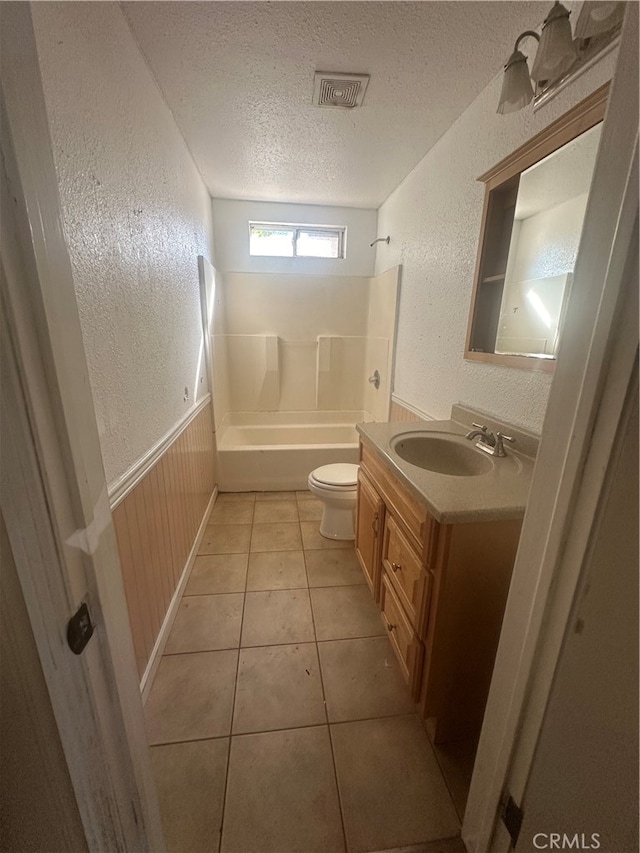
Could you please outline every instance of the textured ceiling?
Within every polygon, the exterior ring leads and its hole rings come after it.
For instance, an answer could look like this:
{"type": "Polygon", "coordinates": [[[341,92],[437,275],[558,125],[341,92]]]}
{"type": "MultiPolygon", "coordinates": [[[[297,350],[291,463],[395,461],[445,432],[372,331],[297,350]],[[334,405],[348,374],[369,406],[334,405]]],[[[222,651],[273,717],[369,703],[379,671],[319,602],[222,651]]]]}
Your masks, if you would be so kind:
{"type": "Polygon", "coordinates": [[[502,67],[520,31],[540,25],[550,2],[396,2],[249,2],[129,2],[121,5],[213,197],[328,204],[377,208],[502,67]],[[353,110],[319,108],[311,105],[315,70],[368,73],[371,77],[363,108],[353,110]]]}

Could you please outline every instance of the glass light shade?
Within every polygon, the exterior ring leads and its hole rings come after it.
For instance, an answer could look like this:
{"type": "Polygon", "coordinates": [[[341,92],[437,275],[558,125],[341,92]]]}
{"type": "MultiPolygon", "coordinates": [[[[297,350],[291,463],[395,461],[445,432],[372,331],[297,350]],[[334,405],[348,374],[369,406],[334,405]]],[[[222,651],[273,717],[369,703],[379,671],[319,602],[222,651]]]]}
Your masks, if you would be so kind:
{"type": "Polygon", "coordinates": [[[582,7],[577,21],[575,35],[576,39],[584,39],[593,37],[609,31],[621,23],[624,16],[624,2],[607,2],[607,0],[586,0],[582,7]]]}
{"type": "Polygon", "coordinates": [[[534,64],[530,75],[535,82],[552,81],[558,79],[573,63],[577,57],[577,53],[573,43],[568,10],[557,1],[546,19],[542,32],[534,64]]]}
{"type": "Polygon", "coordinates": [[[530,77],[526,57],[517,49],[509,59],[505,67],[502,88],[497,113],[504,114],[520,110],[533,100],[534,92],[530,77]]]}

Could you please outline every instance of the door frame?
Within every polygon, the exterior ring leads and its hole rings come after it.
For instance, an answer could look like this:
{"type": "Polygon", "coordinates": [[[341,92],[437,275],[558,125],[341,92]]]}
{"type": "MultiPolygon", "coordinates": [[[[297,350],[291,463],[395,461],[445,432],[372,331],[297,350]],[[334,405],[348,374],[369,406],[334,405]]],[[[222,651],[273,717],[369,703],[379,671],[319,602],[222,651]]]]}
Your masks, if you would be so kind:
{"type": "Polygon", "coordinates": [[[21,586],[89,849],[97,851],[161,851],[165,849],[148,747],[126,603],[73,282],[72,268],[67,248],[43,90],[29,3],[16,3],[2,8],[1,175],[2,217],[0,291],[2,306],[2,509],[21,586]],[[66,623],[82,602],[87,602],[95,631],[81,655],[73,655],[66,641],[66,623]]]}
{"type": "Polygon", "coordinates": [[[600,503],[615,456],[627,392],[638,357],[637,286],[633,271],[638,251],[638,6],[629,4],[586,215],[562,341],[549,400],[498,651],[462,829],[463,839],[470,853],[501,853],[510,849],[511,839],[499,819],[506,791],[521,804],[564,638],[571,625],[571,614],[587,556],[599,523],[600,503]]]}

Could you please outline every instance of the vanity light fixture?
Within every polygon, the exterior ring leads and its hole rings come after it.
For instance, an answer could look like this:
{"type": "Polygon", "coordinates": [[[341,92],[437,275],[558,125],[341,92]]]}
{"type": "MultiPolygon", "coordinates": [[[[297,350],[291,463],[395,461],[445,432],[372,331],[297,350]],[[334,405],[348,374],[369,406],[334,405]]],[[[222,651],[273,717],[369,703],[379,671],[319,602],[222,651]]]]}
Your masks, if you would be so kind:
{"type": "Polygon", "coordinates": [[[557,0],[544,22],[541,37],[534,64],[531,73],[531,78],[536,82],[541,83],[556,79],[566,72],[577,58],[577,52],[573,42],[571,27],[569,19],[570,12],[557,0]]]}
{"type": "Polygon", "coordinates": [[[621,25],[624,17],[625,2],[610,2],[610,0],[585,0],[580,12],[576,25],[575,34],[576,39],[586,39],[601,35],[621,25]]]}
{"type": "Polygon", "coordinates": [[[607,2],[603,0],[585,0],[581,9],[573,38],[569,19],[570,13],[560,1],[556,0],[544,22],[541,35],[531,30],[525,31],[517,38],[514,49],[505,66],[502,89],[497,111],[500,115],[520,110],[535,99],[537,104],[546,93],[559,86],[588,65],[599,52],[613,43],[619,32],[624,15],[624,2],[607,2]],[[539,41],[533,66],[529,73],[527,58],[519,49],[520,43],[526,37],[532,37],[539,41]]]}
{"type": "Polygon", "coordinates": [[[534,90],[527,63],[527,58],[519,49],[520,42],[526,37],[533,37],[539,42],[540,38],[535,31],[525,31],[517,38],[514,49],[505,66],[502,89],[497,112],[503,114],[520,110],[532,101],[534,97],[534,90]]]}

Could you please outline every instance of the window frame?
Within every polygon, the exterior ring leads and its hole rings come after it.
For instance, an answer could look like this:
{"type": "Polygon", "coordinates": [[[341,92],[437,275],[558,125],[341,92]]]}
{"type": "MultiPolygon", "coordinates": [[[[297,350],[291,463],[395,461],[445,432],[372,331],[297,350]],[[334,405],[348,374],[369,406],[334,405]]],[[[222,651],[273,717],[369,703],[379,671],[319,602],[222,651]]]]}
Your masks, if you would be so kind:
{"type": "Polygon", "coordinates": [[[256,221],[250,220],[248,224],[249,244],[249,257],[267,257],[278,258],[333,261],[346,259],[347,225],[318,225],[297,223],[256,221]],[[293,255],[285,255],[253,254],[251,250],[251,237],[253,228],[267,230],[285,230],[293,233],[293,255]],[[338,237],[338,252],[337,256],[307,255],[298,255],[297,250],[297,243],[301,232],[323,232],[333,237],[338,237]]]}

